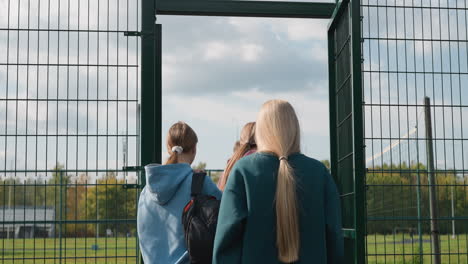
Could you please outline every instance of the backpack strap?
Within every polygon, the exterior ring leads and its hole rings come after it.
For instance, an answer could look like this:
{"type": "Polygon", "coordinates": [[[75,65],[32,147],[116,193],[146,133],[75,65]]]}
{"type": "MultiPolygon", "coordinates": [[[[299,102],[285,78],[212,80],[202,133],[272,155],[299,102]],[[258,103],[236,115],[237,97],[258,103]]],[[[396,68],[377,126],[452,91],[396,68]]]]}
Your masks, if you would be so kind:
{"type": "Polygon", "coordinates": [[[203,186],[206,175],[206,173],[204,172],[193,172],[191,190],[191,196],[193,197],[198,195],[202,193],[203,186]]]}

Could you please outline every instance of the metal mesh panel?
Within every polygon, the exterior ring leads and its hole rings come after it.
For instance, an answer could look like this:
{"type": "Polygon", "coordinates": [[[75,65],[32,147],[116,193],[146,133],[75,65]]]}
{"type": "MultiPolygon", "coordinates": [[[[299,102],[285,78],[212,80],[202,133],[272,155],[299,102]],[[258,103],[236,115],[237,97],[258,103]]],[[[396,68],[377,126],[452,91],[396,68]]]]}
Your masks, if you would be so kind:
{"type": "Polygon", "coordinates": [[[360,164],[360,157],[362,157],[362,141],[359,136],[362,131],[362,125],[360,117],[360,96],[357,92],[360,88],[360,68],[355,68],[354,64],[360,65],[361,55],[360,36],[355,38],[356,25],[360,25],[359,15],[356,14],[356,9],[359,10],[359,2],[343,1],[337,10],[329,29],[328,37],[329,45],[330,95],[330,127],[331,149],[331,169],[341,195],[343,228],[345,236],[345,252],[346,260],[350,263],[358,263],[363,261],[363,254],[359,253],[363,250],[363,235],[362,220],[361,199],[363,192],[360,179],[363,179],[363,168],[360,164]],[[353,21],[353,15],[359,19],[353,21]]]}
{"type": "Polygon", "coordinates": [[[137,197],[138,175],[134,172],[125,172],[120,169],[127,165],[138,165],[139,125],[138,121],[139,73],[139,38],[124,36],[125,31],[139,31],[139,1],[121,0],[1,0],[0,5],[0,229],[0,263],[134,263],[138,260],[138,243],[136,237],[136,207],[137,197]]]}
{"type": "Polygon", "coordinates": [[[468,263],[468,184],[467,164],[468,151],[466,147],[468,138],[466,124],[468,113],[468,96],[466,88],[468,75],[468,2],[463,0],[361,0],[363,45],[363,81],[365,120],[366,165],[368,169],[366,178],[367,188],[367,262],[375,263],[468,263]],[[425,105],[425,96],[431,101],[425,105]],[[431,204],[431,191],[434,199],[431,204]],[[436,245],[439,240],[439,253],[436,245]],[[431,175],[435,180],[431,184],[431,175]],[[435,213],[431,215],[431,206],[435,213]]]}

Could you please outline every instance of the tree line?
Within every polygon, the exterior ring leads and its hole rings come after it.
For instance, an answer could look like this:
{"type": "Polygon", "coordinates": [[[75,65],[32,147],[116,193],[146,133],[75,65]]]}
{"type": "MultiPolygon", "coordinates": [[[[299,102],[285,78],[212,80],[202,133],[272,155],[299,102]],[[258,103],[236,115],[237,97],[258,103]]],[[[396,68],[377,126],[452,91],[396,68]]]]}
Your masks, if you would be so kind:
{"type": "Polygon", "coordinates": [[[107,230],[111,231],[113,235],[135,235],[136,227],[135,223],[137,208],[138,192],[136,188],[124,189],[126,181],[113,172],[109,172],[103,175],[96,180],[90,181],[85,173],[75,179],[65,173],[62,165],[56,165],[53,170],[52,176],[48,179],[42,178],[21,180],[10,178],[0,180],[0,204],[3,208],[14,207],[19,211],[23,207],[47,207],[55,209],[55,221],[63,220],[62,225],[57,222],[55,226],[55,234],[61,231],[63,236],[67,237],[103,236],[108,235],[107,230]]]}
{"type": "MultiPolygon", "coordinates": [[[[414,232],[418,227],[420,221],[422,233],[430,233],[430,215],[428,171],[426,166],[421,163],[408,164],[404,163],[398,164],[384,164],[378,167],[370,168],[366,176],[367,226],[367,233],[389,233],[401,231],[414,232]]],[[[468,233],[468,177],[452,170],[439,171],[435,174],[439,232],[443,234],[452,233],[452,219],[456,219],[455,226],[456,233],[468,233]]]]}
{"type": "MultiPolygon", "coordinates": [[[[9,178],[0,180],[0,207],[50,207],[55,209],[56,220],[65,220],[65,224],[61,225],[62,236],[105,236],[109,228],[113,235],[135,235],[136,227],[135,222],[137,210],[138,188],[123,188],[126,180],[112,172],[105,173],[96,180],[90,181],[87,175],[83,174],[76,178],[72,178],[63,171],[63,166],[58,165],[53,168],[53,174],[47,179],[43,178],[20,180],[9,178]]],[[[417,229],[419,219],[423,233],[429,233],[430,229],[428,172],[424,164],[387,164],[369,169],[366,175],[367,233],[390,233],[405,230],[410,233],[417,229]]],[[[439,216],[439,232],[444,233],[452,233],[452,207],[456,219],[455,226],[457,233],[468,233],[468,193],[467,176],[457,174],[452,171],[436,172],[435,176],[437,187],[437,201],[439,216]]],[[[206,169],[206,163],[199,163],[193,169],[206,169]]],[[[211,175],[216,180],[222,174],[218,172],[211,175]]],[[[329,167],[329,161],[322,161],[325,165],[329,167]]],[[[56,224],[56,233],[60,230],[60,226],[56,224]]]]}

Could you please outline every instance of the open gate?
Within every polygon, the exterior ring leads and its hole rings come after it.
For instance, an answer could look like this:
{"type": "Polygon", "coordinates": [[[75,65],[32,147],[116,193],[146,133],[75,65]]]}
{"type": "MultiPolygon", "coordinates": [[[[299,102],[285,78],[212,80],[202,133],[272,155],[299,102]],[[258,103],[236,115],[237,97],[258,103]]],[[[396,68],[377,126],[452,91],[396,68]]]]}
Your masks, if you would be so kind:
{"type": "Polygon", "coordinates": [[[361,71],[361,28],[360,1],[342,1],[336,9],[328,30],[329,76],[330,137],[331,143],[331,172],[338,186],[341,195],[343,228],[345,237],[345,258],[348,263],[365,263],[365,246],[364,242],[365,230],[365,194],[364,181],[365,177],[364,164],[363,119],[361,71]]]}
{"type": "Polygon", "coordinates": [[[463,263],[468,260],[467,194],[466,131],[463,127],[466,120],[468,100],[465,90],[468,73],[467,1],[437,0],[346,0],[333,3],[261,1],[111,0],[2,0],[0,4],[0,129],[0,229],[1,263],[57,263],[103,262],[118,263],[139,261],[138,241],[135,235],[137,192],[146,183],[140,165],[161,161],[161,44],[161,25],[156,24],[156,15],[203,15],[263,17],[332,18],[328,31],[331,168],[342,197],[344,229],[347,261],[357,263],[404,262],[421,263],[439,256],[443,262],[463,263]],[[435,201],[439,203],[439,216],[429,215],[429,189],[436,189],[435,201]],[[419,113],[424,110],[434,126],[425,131],[419,113]],[[432,250],[434,233],[440,234],[440,252],[432,250]],[[427,142],[433,142],[433,160],[429,159],[427,142]],[[430,228],[435,219],[440,224],[437,230],[430,228]],[[421,102],[426,95],[432,100],[427,104],[421,102]],[[435,182],[427,181],[429,175],[434,176],[435,182]]]}

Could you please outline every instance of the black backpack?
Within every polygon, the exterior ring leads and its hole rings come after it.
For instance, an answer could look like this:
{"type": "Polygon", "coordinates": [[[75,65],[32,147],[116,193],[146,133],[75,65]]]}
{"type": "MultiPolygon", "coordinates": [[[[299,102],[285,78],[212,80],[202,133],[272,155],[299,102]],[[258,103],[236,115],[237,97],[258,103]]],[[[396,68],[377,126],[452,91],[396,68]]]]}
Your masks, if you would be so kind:
{"type": "Polygon", "coordinates": [[[220,200],[218,200],[213,196],[202,194],[203,184],[207,173],[200,173],[194,172],[192,177],[191,194],[191,199],[184,208],[182,216],[182,222],[185,233],[185,240],[190,258],[191,264],[212,264],[212,259],[215,234],[220,204],[220,200]]]}

